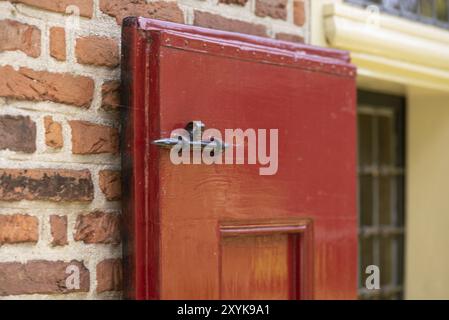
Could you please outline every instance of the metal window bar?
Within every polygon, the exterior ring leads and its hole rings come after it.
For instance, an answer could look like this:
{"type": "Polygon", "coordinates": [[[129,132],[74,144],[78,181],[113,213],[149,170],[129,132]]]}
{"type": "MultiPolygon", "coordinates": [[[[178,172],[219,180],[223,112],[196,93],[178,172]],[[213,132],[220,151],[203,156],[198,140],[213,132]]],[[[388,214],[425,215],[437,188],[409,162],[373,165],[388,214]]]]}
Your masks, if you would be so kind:
{"type": "Polygon", "coordinates": [[[345,2],[364,7],[372,6],[373,5],[378,7],[380,11],[412,20],[446,29],[449,29],[449,0],[369,0],[345,0],[345,2]]]}
{"type": "Polygon", "coordinates": [[[404,251],[403,244],[405,233],[403,213],[403,189],[398,195],[398,190],[402,187],[405,174],[405,167],[403,161],[404,138],[403,133],[403,115],[398,113],[396,108],[383,105],[385,101],[381,101],[381,106],[360,105],[358,109],[359,118],[363,117],[369,121],[369,128],[361,128],[362,122],[359,119],[359,160],[358,170],[359,182],[358,199],[360,227],[359,232],[359,298],[364,299],[401,299],[403,295],[403,263],[404,251]],[[367,254],[371,263],[380,267],[382,279],[382,270],[389,270],[387,280],[381,282],[381,290],[367,290],[364,285],[366,262],[367,254]],[[385,215],[385,201],[382,197],[381,179],[387,180],[389,206],[385,215]],[[371,204],[368,210],[362,204],[362,195],[368,191],[370,194],[371,204]],[[365,191],[361,182],[364,177],[370,179],[369,188],[365,191]],[[381,217],[381,207],[384,211],[383,215],[388,217],[389,223],[385,224],[381,217]],[[368,140],[362,137],[362,130],[368,130],[370,136],[368,140]],[[367,157],[361,155],[368,150],[370,160],[366,163],[367,157]],[[386,135],[388,142],[381,141],[380,134],[386,135]],[[386,128],[381,126],[381,120],[389,124],[386,128]],[[360,143],[370,144],[361,147],[360,143]],[[382,163],[386,158],[388,163],[382,163]],[[402,180],[401,186],[397,183],[402,180]],[[384,159],[381,162],[381,155],[384,159]]]}

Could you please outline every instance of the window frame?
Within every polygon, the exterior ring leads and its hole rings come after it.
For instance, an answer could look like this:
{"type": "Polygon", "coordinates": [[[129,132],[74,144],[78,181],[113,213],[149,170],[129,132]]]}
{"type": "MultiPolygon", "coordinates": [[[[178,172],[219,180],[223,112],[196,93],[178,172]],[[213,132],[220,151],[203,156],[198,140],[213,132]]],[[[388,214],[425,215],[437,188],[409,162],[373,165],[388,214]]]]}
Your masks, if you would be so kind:
{"type": "MultiPolygon", "coordinates": [[[[362,90],[358,90],[358,105],[357,109],[358,119],[358,157],[357,161],[358,175],[358,208],[359,230],[359,252],[358,256],[359,274],[359,298],[364,299],[388,299],[392,297],[402,299],[404,294],[406,220],[405,205],[406,153],[406,134],[405,97],[383,94],[362,90]],[[393,137],[389,140],[395,142],[390,146],[392,154],[391,165],[382,165],[377,161],[373,160],[370,165],[362,165],[360,159],[361,153],[360,142],[361,144],[360,119],[361,115],[371,116],[372,124],[379,123],[379,117],[389,117],[394,120],[392,130],[393,137]],[[391,256],[391,276],[390,283],[386,286],[382,284],[380,290],[367,290],[363,285],[367,275],[364,272],[362,249],[363,245],[372,241],[372,263],[379,266],[382,279],[381,251],[380,253],[381,242],[385,239],[388,244],[391,256]],[[361,181],[364,176],[369,176],[371,191],[371,199],[376,199],[372,201],[371,214],[371,226],[362,226],[361,220],[366,221],[366,217],[362,217],[361,202],[361,181]],[[389,180],[390,218],[389,225],[380,224],[380,209],[379,194],[381,190],[379,183],[383,176],[389,180]]],[[[370,128],[372,135],[372,149],[376,149],[378,145],[378,128],[370,128]]],[[[372,158],[376,157],[375,153],[372,158]]]]}

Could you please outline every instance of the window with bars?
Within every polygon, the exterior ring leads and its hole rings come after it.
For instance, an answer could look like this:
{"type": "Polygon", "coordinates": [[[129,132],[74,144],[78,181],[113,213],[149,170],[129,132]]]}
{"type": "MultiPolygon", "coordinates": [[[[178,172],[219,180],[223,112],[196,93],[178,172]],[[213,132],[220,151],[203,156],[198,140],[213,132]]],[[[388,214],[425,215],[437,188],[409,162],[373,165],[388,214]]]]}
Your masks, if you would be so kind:
{"type": "Polygon", "coordinates": [[[358,195],[359,229],[359,295],[361,299],[402,299],[404,282],[404,242],[405,230],[404,193],[405,165],[405,131],[404,108],[405,102],[402,97],[380,94],[364,91],[358,91],[358,195]],[[370,265],[377,265],[380,269],[380,290],[369,290],[365,288],[366,268],[370,265]]]}
{"type": "Polygon", "coordinates": [[[449,29],[449,0],[345,0],[346,2],[366,7],[370,5],[377,5],[381,11],[413,20],[428,24],[436,25],[436,26],[449,29]]]}

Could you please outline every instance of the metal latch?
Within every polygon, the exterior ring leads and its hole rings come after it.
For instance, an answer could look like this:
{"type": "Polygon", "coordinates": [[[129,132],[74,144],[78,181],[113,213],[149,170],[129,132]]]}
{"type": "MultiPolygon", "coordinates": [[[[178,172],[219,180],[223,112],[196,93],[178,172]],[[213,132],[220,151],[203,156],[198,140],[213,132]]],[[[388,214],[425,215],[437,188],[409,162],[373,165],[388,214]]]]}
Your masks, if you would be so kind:
{"type": "Polygon", "coordinates": [[[203,133],[205,129],[205,124],[201,121],[191,121],[184,127],[188,134],[188,137],[174,133],[171,137],[167,138],[163,138],[155,140],[151,143],[160,147],[169,149],[176,145],[181,144],[183,148],[188,146],[192,149],[201,149],[201,150],[207,146],[217,152],[221,152],[229,146],[218,138],[212,137],[207,140],[202,140],[203,133]]]}

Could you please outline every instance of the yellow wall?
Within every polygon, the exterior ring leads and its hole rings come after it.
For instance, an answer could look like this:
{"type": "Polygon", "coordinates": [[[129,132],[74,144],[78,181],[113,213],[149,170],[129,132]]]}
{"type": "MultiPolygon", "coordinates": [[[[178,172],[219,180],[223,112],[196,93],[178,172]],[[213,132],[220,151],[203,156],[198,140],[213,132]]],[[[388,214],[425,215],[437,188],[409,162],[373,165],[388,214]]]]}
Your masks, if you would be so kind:
{"type": "Polygon", "coordinates": [[[407,187],[406,266],[406,299],[449,299],[449,94],[444,94],[424,91],[419,89],[409,89],[407,96],[408,100],[407,113],[407,187]]]}

